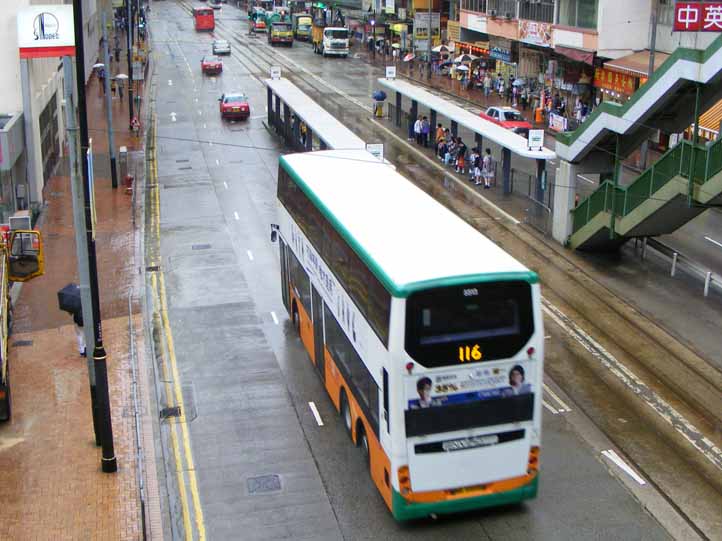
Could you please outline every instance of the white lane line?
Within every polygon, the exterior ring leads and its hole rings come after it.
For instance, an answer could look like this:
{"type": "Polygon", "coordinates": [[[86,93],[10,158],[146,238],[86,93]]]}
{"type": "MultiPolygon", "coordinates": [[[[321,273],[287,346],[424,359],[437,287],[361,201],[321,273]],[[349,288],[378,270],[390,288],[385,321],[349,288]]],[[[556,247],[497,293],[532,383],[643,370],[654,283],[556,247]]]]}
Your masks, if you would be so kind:
{"type": "Polygon", "coordinates": [[[546,335],[545,338],[545,340],[550,340],[551,338],[551,336],[550,335],[546,335]]]}
{"type": "Polygon", "coordinates": [[[253,255],[251,251],[252,250],[247,250],[247,254],[250,261],[253,261],[254,259],[253,255]]]}
{"type": "Polygon", "coordinates": [[[220,164],[220,163],[219,159],[216,159],[215,161],[217,166],[221,165],[220,164]]]}
{"type": "Polygon", "coordinates": [[[228,189],[228,183],[227,185],[226,181],[223,181],[224,188],[227,189],[228,189]]]}
{"type": "Polygon", "coordinates": [[[637,482],[638,484],[642,485],[646,485],[646,481],[639,475],[613,450],[606,450],[601,453],[614,463],[637,482]]]}
{"type": "Polygon", "coordinates": [[[717,246],[722,247],[722,243],[719,242],[707,236],[704,236],[705,240],[717,245],[717,246]]]}
{"type": "Polygon", "coordinates": [[[207,127],[207,126],[204,122],[203,127],[205,130],[207,127]]]}
{"type": "Polygon", "coordinates": [[[324,424],[314,402],[308,402],[309,406],[315,418],[318,425],[319,426],[324,426],[324,424]]]}
{"type": "Polygon", "coordinates": [[[542,402],[543,406],[553,414],[556,415],[559,413],[557,410],[550,405],[544,400],[542,402]]]}
{"type": "Polygon", "coordinates": [[[274,311],[271,311],[270,313],[274,324],[278,325],[279,323],[278,317],[274,311]]]}
{"type": "Polygon", "coordinates": [[[545,384],[543,384],[543,388],[546,393],[553,398],[560,407],[558,411],[564,412],[564,411],[568,412],[572,411],[570,407],[555,393],[545,384]]]}
{"type": "Polygon", "coordinates": [[[582,175],[578,175],[578,177],[582,179],[591,184],[597,184],[596,182],[582,175]]]}
{"type": "Polygon", "coordinates": [[[176,122],[176,114],[175,112],[171,112],[170,114],[171,120],[172,122],[176,122]]]}
{"type": "Polygon", "coordinates": [[[168,86],[172,86],[173,84],[172,80],[168,80],[168,86]]]}
{"type": "Polygon", "coordinates": [[[234,212],[234,217],[236,221],[240,220],[239,214],[235,211],[234,212]]]}
{"type": "Polygon", "coordinates": [[[202,110],[198,110],[199,117],[201,114],[202,116],[202,110]]]}
{"type": "Polygon", "coordinates": [[[543,311],[636,395],[649,407],[668,423],[708,460],[718,469],[722,469],[722,450],[706,437],[689,421],[633,373],[630,369],[620,362],[600,344],[579,327],[557,308],[543,297],[543,311]]]}

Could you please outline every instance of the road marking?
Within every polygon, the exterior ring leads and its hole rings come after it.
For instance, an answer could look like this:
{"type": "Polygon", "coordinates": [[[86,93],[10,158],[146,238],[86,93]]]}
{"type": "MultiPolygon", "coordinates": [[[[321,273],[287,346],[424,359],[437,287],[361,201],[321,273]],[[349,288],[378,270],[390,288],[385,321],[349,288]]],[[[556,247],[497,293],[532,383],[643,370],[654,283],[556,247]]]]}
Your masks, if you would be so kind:
{"type": "Polygon", "coordinates": [[[704,236],[705,240],[717,245],[717,246],[722,247],[722,243],[719,242],[707,236],[704,236]]]}
{"type": "Polygon", "coordinates": [[[203,127],[205,130],[207,127],[207,126],[204,122],[203,127]]]}
{"type": "MultiPolygon", "coordinates": [[[[170,423],[172,445],[174,449],[184,527],[187,539],[194,539],[190,521],[190,511],[185,490],[187,486],[185,480],[187,476],[193,504],[195,521],[199,540],[205,541],[206,537],[204,521],[197,483],[193,456],[191,451],[190,436],[187,423],[181,385],[174,348],[173,336],[169,321],[167,306],[167,297],[164,278],[164,271],[151,274],[151,283],[154,288],[158,285],[157,294],[160,306],[159,310],[166,340],[166,346],[168,354],[168,362],[163,363],[164,378],[166,387],[166,394],[171,406],[175,398],[175,404],[180,407],[181,414],[177,423],[170,423]],[[181,455],[177,432],[177,425],[179,425],[182,436],[185,459],[186,464],[184,466],[181,455]],[[171,374],[166,373],[170,364],[171,374]],[[171,380],[174,384],[171,391],[171,380]]],[[[153,204],[154,215],[153,226],[160,243],[160,190],[155,189],[153,204]]],[[[153,160],[151,172],[154,183],[157,184],[158,175],[157,164],[157,137],[152,152],[153,160]]],[[[157,123],[157,117],[153,115],[154,134],[157,123]]]]}
{"type": "Polygon", "coordinates": [[[168,86],[173,86],[173,84],[172,80],[169,79],[168,82],[168,86]]]}
{"type": "Polygon", "coordinates": [[[223,186],[224,184],[225,189],[228,189],[228,185],[226,181],[223,181],[223,186]]]}
{"type": "Polygon", "coordinates": [[[254,258],[252,253],[251,250],[247,250],[247,254],[250,261],[254,261],[254,258]]]}
{"type": "Polygon", "coordinates": [[[215,161],[217,166],[221,165],[220,164],[220,162],[217,158],[215,161]]]}
{"type": "Polygon", "coordinates": [[[270,313],[273,320],[274,324],[278,325],[279,323],[278,317],[274,311],[271,311],[270,313]]]}
{"type": "Polygon", "coordinates": [[[603,455],[613,462],[632,478],[640,485],[646,485],[646,481],[631,468],[615,451],[610,449],[610,450],[601,451],[603,455]]]}
{"type": "Polygon", "coordinates": [[[198,98],[195,98],[195,99],[196,104],[199,100],[198,98]]]}
{"type": "Polygon", "coordinates": [[[175,112],[171,112],[170,114],[171,120],[172,122],[176,122],[176,114],[175,112]]]}
{"type": "Polygon", "coordinates": [[[550,405],[544,400],[542,402],[543,406],[553,414],[556,415],[560,412],[558,411],[550,405]]]}
{"type": "Polygon", "coordinates": [[[580,174],[578,175],[576,175],[580,178],[591,184],[595,185],[598,184],[594,181],[580,174]]]}
{"type": "Polygon", "coordinates": [[[561,412],[570,412],[572,411],[570,407],[555,393],[545,384],[543,384],[543,388],[545,392],[555,400],[561,407],[557,409],[561,412]]]}
{"type": "Polygon", "coordinates": [[[324,426],[324,424],[320,415],[314,402],[308,402],[309,406],[315,418],[318,425],[319,426],[324,426]]]}
{"type": "Polygon", "coordinates": [[[240,220],[239,214],[235,211],[234,212],[234,216],[236,221],[240,220]]]}
{"type": "Polygon", "coordinates": [[[627,367],[608,352],[595,340],[546,299],[542,297],[543,311],[637,396],[668,423],[697,450],[718,469],[722,469],[722,451],[683,416],[639,378],[627,367]]]}
{"type": "Polygon", "coordinates": [[[202,110],[198,110],[199,117],[200,116],[202,115],[202,110]]]}
{"type": "Polygon", "coordinates": [[[550,340],[551,338],[551,336],[550,335],[546,335],[545,338],[545,340],[550,340]]]}

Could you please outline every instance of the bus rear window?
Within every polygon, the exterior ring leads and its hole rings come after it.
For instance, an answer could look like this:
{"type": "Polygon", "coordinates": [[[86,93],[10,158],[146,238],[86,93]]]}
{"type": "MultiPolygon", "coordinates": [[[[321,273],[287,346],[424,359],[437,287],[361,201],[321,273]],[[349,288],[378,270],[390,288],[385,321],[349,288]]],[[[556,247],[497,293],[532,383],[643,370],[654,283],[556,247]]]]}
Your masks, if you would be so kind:
{"type": "Polygon", "coordinates": [[[429,368],[489,360],[510,358],[526,345],[534,330],[531,287],[526,281],[471,284],[423,291],[411,295],[407,300],[407,313],[405,345],[407,353],[418,363],[429,368]]]}

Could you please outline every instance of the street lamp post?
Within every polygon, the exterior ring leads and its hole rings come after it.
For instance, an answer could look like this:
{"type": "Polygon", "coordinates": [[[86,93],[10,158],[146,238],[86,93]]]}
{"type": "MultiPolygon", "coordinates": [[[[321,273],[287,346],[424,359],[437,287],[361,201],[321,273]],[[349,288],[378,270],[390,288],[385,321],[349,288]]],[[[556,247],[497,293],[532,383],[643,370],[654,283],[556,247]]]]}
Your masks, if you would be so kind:
{"type": "Polygon", "coordinates": [[[94,348],[93,357],[96,379],[96,395],[100,420],[100,441],[102,449],[102,471],[108,473],[117,472],[117,460],[114,453],[114,449],[106,361],[106,353],[103,347],[99,295],[94,225],[92,216],[87,153],[89,145],[85,89],[84,42],[81,0],[73,0],[74,22],[76,49],[76,82],[82,164],[83,188],[87,246],[87,254],[93,322],[94,348]]]}
{"type": "Polygon", "coordinates": [[[132,29],[131,2],[128,0],[126,3],[127,10],[126,11],[127,22],[126,26],[127,42],[127,53],[128,73],[129,77],[128,82],[128,92],[129,114],[129,129],[133,128],[134,109],[133,92],[133,86],[132,79],[133,81],[132,62],[132,29]]]}

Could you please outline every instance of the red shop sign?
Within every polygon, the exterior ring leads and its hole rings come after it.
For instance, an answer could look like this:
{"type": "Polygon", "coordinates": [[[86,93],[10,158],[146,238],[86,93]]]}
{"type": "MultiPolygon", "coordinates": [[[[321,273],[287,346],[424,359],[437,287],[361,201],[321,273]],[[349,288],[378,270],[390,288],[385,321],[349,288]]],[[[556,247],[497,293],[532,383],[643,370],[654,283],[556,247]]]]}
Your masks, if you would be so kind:
{"type": "Polygon", "coordinates": [[[677,2],[675,6],[675,18],[673,28],[674,31],[688,32],[722,32],[722,2],[711,3],[695,2],[677,2]]]}

